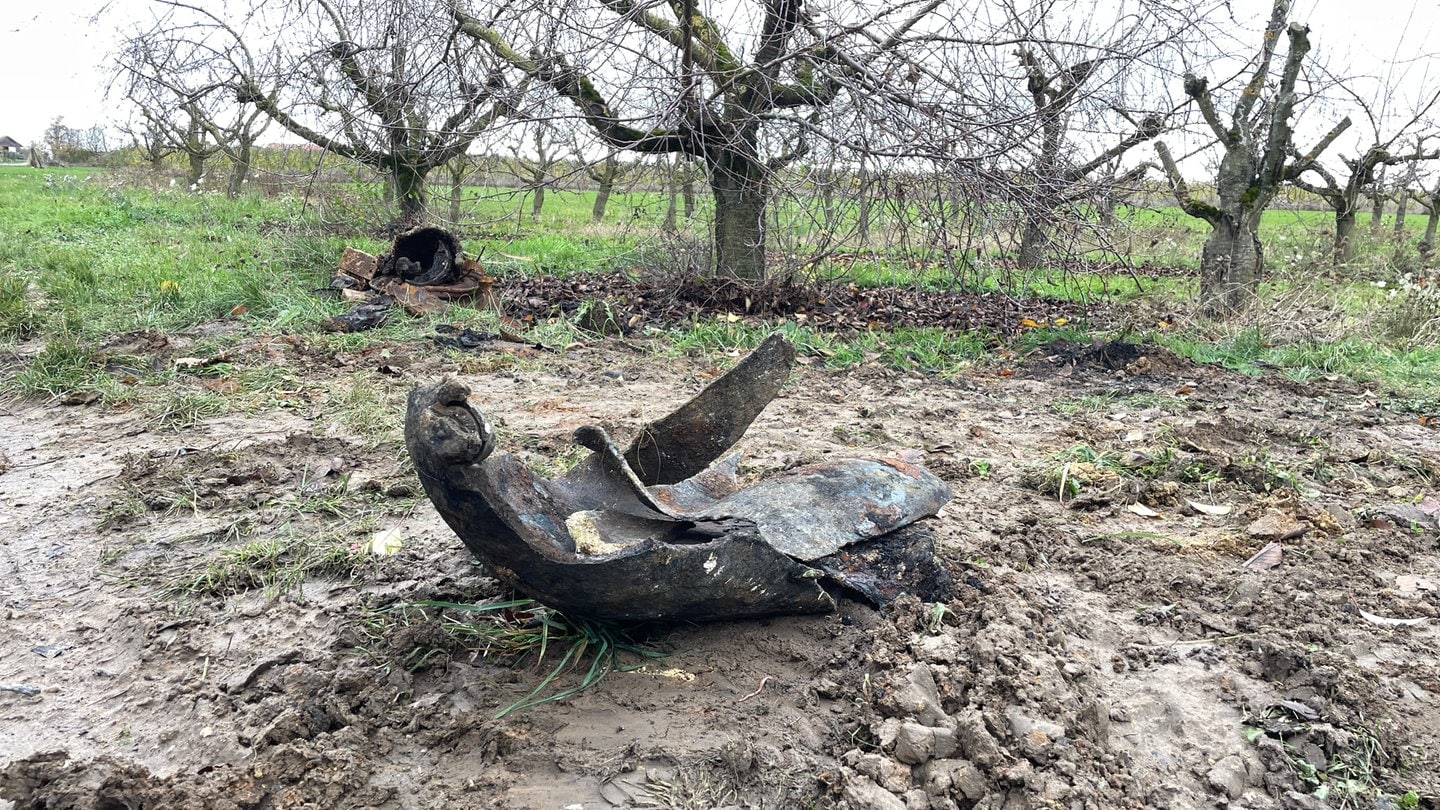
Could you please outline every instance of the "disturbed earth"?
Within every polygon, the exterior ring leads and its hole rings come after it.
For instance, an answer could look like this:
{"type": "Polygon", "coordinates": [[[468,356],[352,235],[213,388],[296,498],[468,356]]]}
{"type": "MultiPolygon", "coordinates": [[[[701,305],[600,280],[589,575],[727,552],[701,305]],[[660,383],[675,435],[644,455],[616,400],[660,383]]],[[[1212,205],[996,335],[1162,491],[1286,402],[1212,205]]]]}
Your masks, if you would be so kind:
{"type": "MultiPolygon", "coordinates": [[[[476,631],[461,606],[512,598],[468,555],[421,494],[399,437],[404,395],[412,385],[457,375],[496,421],[503,447],[552,472],[577,459],[569,433],[588,423],[623,432],[671,410],[740,356],[738,351],[677,355],[646,339],[598,339],[554,352],[513,346],[444,353],[423,342],[347,351],[341,342],[250,338],[215,356],[201,334],[131,335],[111,349],[125,363],[178,370],[170,387],[103,404],[84,392],[51,401],[11,402],[0,415],[0,612],[0,808],[591,808],[622,807],[1021,808],[1430,806],[1440,794],[1440,498],[1440,436],[1432,421],[1343,380],[1296,381],[1195,365],[1150,345],[1061,343],[945,378],[865,366],[835,371],[810,356],[741,442],[749,480],[824,459],[898,454],[923,460],[956,494],[932,524],[955,590],[946,604],[904,598],[882,609],[844,599],[835,614],[649,628],[617,628],[649,655],[622,654],[604,680],[565,698],[504,712],[539,687],[540,697],[580,684],[599,644],[580,651],[559,641],[539,661],[476,631]],[[577,657],[547,682],[568,649],[577,657]]],[[[510,615],[522,631],[556,620],[522,605],[510,615]]]]}

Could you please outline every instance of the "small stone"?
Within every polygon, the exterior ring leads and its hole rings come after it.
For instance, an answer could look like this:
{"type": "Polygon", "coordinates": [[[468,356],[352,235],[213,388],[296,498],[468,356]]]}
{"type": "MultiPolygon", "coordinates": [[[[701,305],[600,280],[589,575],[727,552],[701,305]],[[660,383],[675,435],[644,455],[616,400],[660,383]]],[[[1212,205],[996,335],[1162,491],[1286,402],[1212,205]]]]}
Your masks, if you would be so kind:
{"type": "Polygon", "coordinates": [[[959,760],[957,766],[951,769],[951,778],[954,788],[967,798],[973,801],[978,801],[989,792],[985,776],[974,763],[966,760],[959,760]]]}
{"type": "Polygon", "coordinates": [[[906,810],[930,810],[931,806],[928,797],[924,791],[920,789],[913,789],[908,791],[904,795],[904,801],[906,810]]]}
{"type": "Polygon", "coordinates": [[[961,797],[972,802],[978,801],[989,792],[984,773],[971,761],[960,759],[935,759],[923,766],[920,772],[933,805],[941,797],[961,797]]]}
{"type": "Polygon", "coordinates": [[[919,765],[932,759],[948,757],[956,751],[957,745],[954,732],[946,728],[933,728],[917,723],[903,723],[899,729],[896,738],[894,751],[896,759],[910,765],[919,765]]]}
{"type": "Polygon", "coordinates": [[[1108,743],[1110,727],[1110,710],[1098,700],[1091,700],[1080,712],[1078,718],[1080,725],[1077,733],[1081,734],[1087,738],[1103,745],[1108,743]]]}
{"type": "Polygon", "coordinates": [[[853,758],[853,762],[847,759],[847,763],[860,774],[870,779],[892,793],[904,793],[912,786],[911,770],[890,757],[882,756],[878,754],[862,754],[853,758]]]}
{"type": "Polygon", "coordinates": [[[930,668],[922,663],[913,666],[906,674],[904,680],[896,680],[877,703],[877,707],[886,717],[899,718],[913,718],[928,726],[938,726],[946,723],[947,718],[941,706],[937,688],[930,668]]]}
{"type": "Polygon", "coordinates": [[[1012,734],[1018,738],[1024,738],[1036,734],[1044,735],[1050,741],[1057,740],[1066,736],[1064,727],[1050,721],[1031,718],[1024,713],[1021,707],[1012,705],[1006,709],[1006,716],[1009,722],[1012,734]]]}
{"type": "Polygon", "coordinates": [[[917,636],[911,639],[911,645],[918,657],[923,660],[932,663],[946,664],[955,662],[959,657],[960,652],[958,642],[955,637],[947,634],[932,636],[917,636]]]}
{"type": "Polygon", "coordinates": [[[1244,760],[1238,755],[1232,754],[1216,762],[1207,773],[1207,781],[1212,787],[1232,800],[1238,799],[1244,791],[1248,777],[1248,773],[1244,760]]]}
{"type": "Polygon", "coordinates": [[[864,776],[847,780],[842,795],[844,804],[854,808],[867,808],[867,810],[907,810],[905,803],[898,797],[864,776]]]}
{"type": "Polygon", "coordinates": [[[1269,512],[1253,522],[1247,528],[1247,533],[1252,537],[1269,541],[1277,541],[1298,536],[1307,530],[1307,525],[1290,516],[1275,512],[1269,512]]]}
{"type": "Polygon", "coordinates": [[[959,750],[963,752],[965,757],[981,767],[993,767],[1002,760],[1000,745],[988,731],[983,717],[978,709],[970,709],[955,716],[956,724],[955,732],[959,750]]]}

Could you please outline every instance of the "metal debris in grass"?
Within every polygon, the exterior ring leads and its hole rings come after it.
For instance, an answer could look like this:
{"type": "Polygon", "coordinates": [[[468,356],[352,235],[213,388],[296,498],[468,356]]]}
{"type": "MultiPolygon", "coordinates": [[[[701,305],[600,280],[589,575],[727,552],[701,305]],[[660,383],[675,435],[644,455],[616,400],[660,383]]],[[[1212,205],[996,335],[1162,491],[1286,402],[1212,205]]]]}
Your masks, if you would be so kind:
{"type": "Polygon", "coordinates": [[[429,498],[459,537],[498,577],[516,590],[573,613],[620,620],[707,620],[835,610],[837,592],[850,593],[882,605],[907,592],[930,602],[947,598],[948,574],[935,559],[933,536],[923,520],[936,514],[952,493],[944,482],[918,465],[894,458],[837,460],[796,468],[742,489],[737,476],[739,455],[729,451],[783,385],[794,362],[794,347],[778,333],[676,411],[643,427],[623,452],[599,426],[576,429],[575,442],[590,452],[553,480],[536,474],[513,454],[495,451],[499,441],[486,416],[469,401],[471,391],[452,379],[412,391],[405,429],[407,448],[429,498]]]}

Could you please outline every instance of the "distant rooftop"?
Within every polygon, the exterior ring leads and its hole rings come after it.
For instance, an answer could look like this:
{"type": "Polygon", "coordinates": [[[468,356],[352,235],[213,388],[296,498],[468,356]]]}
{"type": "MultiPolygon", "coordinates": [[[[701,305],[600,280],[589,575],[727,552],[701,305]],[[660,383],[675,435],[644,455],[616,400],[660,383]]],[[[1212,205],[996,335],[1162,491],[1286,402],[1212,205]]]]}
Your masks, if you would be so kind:
{"type": "Polygon", "coordinates": [[[11,149],[24,149],[23,145],[12,138],[8,136],[0,136],[0,148],[11,149]]]}

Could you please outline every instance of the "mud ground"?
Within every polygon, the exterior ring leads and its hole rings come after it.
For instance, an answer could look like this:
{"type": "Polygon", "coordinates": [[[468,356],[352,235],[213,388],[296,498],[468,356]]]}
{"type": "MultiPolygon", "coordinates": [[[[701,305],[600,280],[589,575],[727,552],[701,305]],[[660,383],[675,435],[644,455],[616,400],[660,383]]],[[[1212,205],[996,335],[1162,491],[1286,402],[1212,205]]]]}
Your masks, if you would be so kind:
{"type": "MultiPolygon", "coordinates": [[[[162,391],[137,384],[133,399],[99,405],[83,394],[48,402],[10,402],[0,414],[0,808],[564,808],[657,807],[1020,808],[1432,806],[1440,790],[1440,560],[1436,525],[1440,435],[1428,420],[1388,407],[1381,395],[1338,380],[1293,381],[1196,366],[1151,346],[1056,346],[945,380],[869,367],[839,371],[804,365],[743,442],[753,478],[824,457],[918,453],[956,492],[935,525],[956,592],[945,606],[904,600],[880,611],[848,601],[837,614],[651,629],[645,639],[664,658],[633,660],[578,696],[495,717],[545,678],[555,660],[512,659],[465,642],[447,613],[413,607],[423,600],[474,602],[506,597],[420,496],[399,440],[400,407],[410,385],[457,373],[501,423],[502,442],[544,464],[564,464],[573,428],[598,422],[620,435],[678,404],[734,357],[662,355],[647,341],[605,340],[550,353],[527,350],[444,355],[426,343],[347,351],[294,338],[242,342],[221,358],[196,356],[207,335],[136,336],[116,357],[178,372],[162,391]],[[184,411],[208,392],[229,399],[217,416],[184,411]]],[[[585,665],[553,684],[574,685],[585,665]]]]}

